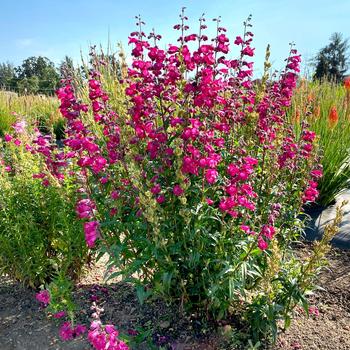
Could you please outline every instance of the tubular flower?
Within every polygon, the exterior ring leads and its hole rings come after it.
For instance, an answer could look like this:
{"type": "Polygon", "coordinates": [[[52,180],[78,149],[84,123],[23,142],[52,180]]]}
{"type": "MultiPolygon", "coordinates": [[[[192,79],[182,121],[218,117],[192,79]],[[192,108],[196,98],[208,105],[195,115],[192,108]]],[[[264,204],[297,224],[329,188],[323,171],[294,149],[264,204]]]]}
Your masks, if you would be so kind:
{"type": "Polygon", "coordinates": [[[350,91],[350,76],[349,76],[345,78],[344,81],[344,86],[347,91],[350,91]]]}
{"type": "Polygon", "coordinates": [[[329,114],[328,119],[330,127],[334,128],[333,127],[338,123],[338,114],[336,106],[331,106],[329,114]]]}

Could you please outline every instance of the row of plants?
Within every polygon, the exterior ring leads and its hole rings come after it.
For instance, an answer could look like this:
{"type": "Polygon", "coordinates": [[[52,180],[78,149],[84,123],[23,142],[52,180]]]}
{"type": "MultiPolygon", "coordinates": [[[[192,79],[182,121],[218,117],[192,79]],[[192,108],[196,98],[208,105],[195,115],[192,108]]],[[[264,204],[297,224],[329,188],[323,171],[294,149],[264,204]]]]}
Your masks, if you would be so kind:
{"type": "Polygon", "coordinates": [[[276,340],[279,330],[289,327],[294,309],[298,304],[309,312],[307,297],[314,287],[315,277],[323,264],[329,241],[336,232],[335,227],[329,229],[312,256],[305,260],[300,259],[292,248],[302,232],[304,224],[299,218],[304,206],[314,202],[318,196],[317,184],[322,176],[319,147],[321,140],[303,116],[297,124],[288,114],[289,108],[296,108],[301,89],[292,100],[298,79],[300,57],[292,47],[284,70],[278,79],[270,77],[269,48],[266,53],[264,76],[259,83],[253,83],[253,35],[249,18],[244,24],[244,34],[230,41],[218,18],[214,21],[217,33],[210,41],[206,34],[206,20],[202,16],[198,33],[189,32],[186,15],[182,12],[179,23],[173,27],[179,34],[178,42],[163,50],[159,35],[153,32],[146,36],[142,19],[138,18],[138,29],[129,38],[133,59],[129,68],[117,72],[106,58],[92,49],[87,80],[66,79],[57,93],[60,112],[66,123],[64,148],[58,147],[55,140],[19,120],[3,138],[0,189],[4,191],[4,206],[0,208],[0,220],[6,233],[0,235],[8,249],[0,253],[0,263],[5,272],[16,278],[46,287],[36,297],[56,318],[65,319],[60,331],[61,339],[68,340],[88,332],[88,340],[95,349],[127,349],[126,340],[121,340],[115,327],[101,323],[99,306],[94,306],[91,325],[74,324],[74,307],[69,300],[71,284],[90,255],[108,255],[106,279],[119,277],[134,286],[140,301],[162,298],[193,317],[206,319],[213,323],[223,320],[244,329],[250,342],[276,340]],[[231,57],[232,46],[239,50],[238,58],[231,57]]]}

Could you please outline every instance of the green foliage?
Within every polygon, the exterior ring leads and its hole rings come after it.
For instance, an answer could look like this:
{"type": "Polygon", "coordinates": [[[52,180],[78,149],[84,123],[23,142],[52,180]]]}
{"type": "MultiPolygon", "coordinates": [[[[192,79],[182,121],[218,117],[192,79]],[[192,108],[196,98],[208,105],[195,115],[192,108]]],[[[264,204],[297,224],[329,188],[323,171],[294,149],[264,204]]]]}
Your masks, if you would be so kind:
{"type": "MultiPolygon", "coordinates": [[[[41,171],[44,166],[38,156],[24,150],[24,146],[17,147],[12,144],[1,145],[4,156],[3,163],[0,168],[0,271],[30,286],[37,286],[49,282],[58,274],[64,275],[72,279],[78,278],[88,255],[81,223],[75,219],[74,200],[76,193],[76,187],[68,178],[61,184],[53,182],[50,186],[44,188],[39,179],[33,179],[32,175],[41,171]],[[11,167],[12,171],[6,171],[4,164],[11,167]]],[[[24,136],[22,144],[29,141],[24,136]]]]}
{"type": "Polygon", "coordinates": [[[333,202],[337,194],[349,187],[350,171],[350,121],[350,91],[346,91],[344,87],[325,80],[321,82],[311,82],[303,81],[295,93],[293,100],[292,107],[289,112],[290,117],[294,122],[296,128],[299,129],[303,121],[307,121],[311,128],[318,136],[318,143],[322,153],[321,161],[323,168],[323,176],[320,180],[318,186],[320,193],[318,200],[319,203],[325,206],[333,202]],[[332,121],[331,118],[338,118],[332,121]]]}
{"type": "Polygon", "coordinates": [[[52,281],[47,285],[50,295],[50,302],[48,307],[47,312],[54,314],[61,311],[65,311],[70,319],[73,320],[74,318],[74,313],[76,310],[76,306],[73,301],[72,298],[73,284],[66,272],[67,271],[62,270],[57,272],[52,281]]]}
{"type": "Polygon", "coordinates": [[[10,90],[14,88],[15,82],[14,83],[15,73],[14,66],[10,63],[6,62],[8,63],[0,63],[0,89],[10,90]]]}
{"type": "Polygon", "coordinates": [[[36,76],[32,76],[30,77],[26,77],[21,80],[18,81],[17,85],[18,91],[19,93],[24,95],[31,94],[35,94],[39,92],[39,78],[36,76]]]}
{"type": "Polygon", "coordinates": [[[330,43],[326,46],[320,50],[315,59],[315,63],[316,69],[314,77],[317,81],[324,78],[340,83],[343,79],[348,67],[349,56],[348,55],[348,48],[349,48],[347,39],[344,40],[341,33],[333,33],[330,39],[330,43]]]}
{"type": "Polygon", "coordinates": [[[19,80],[19,87],[24,84],[29,90],[20,91],[23,93],[39,93],[49,95],[53,95],[56,88],[59,80],[59,76],[53,63],[48,58],[39,56],[37,57],[30,57],[23,61],[22,65],[16,68],[17,76],[19,80]]]}

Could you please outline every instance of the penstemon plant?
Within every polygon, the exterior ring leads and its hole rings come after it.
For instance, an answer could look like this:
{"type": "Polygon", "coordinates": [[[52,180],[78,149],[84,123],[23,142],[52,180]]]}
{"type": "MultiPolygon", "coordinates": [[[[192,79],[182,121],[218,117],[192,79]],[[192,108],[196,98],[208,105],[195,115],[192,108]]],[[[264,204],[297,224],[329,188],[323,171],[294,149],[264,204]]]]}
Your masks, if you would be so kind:
{"type": "MultiPolygon", "coordinates": [[[[315,134],[303,126],[297,135],[285,116],[298,78],[300,57],[292,47],[285,68],[277,80],[269,77],[268,48],[264,77],[259,81],[253,81],[253,64],[250,60],[254,53],[250,16],[244,24],[244,36],[238,36],[231,42],[218,17],[215,21],[217,35],[210,41],[206,34],[206,20],[202,15],[198,34],[190,34],[186,16],[182,10],[179,23],[173,27],[179,34],[178,42],[164,50],[158,45],[162,37],[154,32],[146,36],[142,19],[137,17],[138,30],[130,34],[129,43],[132,47],[133,62],[117,85],[125,92],[116,109],[104,84],[105,62],[92,53],[88,84],[90,102],[82,103],[72,81],[66,79],[56,94],[61,102],[60,111],[67,121],[65,157],[69,159],[81,184],[79,201],[76,206],[77,216],[82,220],[87,245],[109,255],[109,271],[115,268],[109,279],[118,276],[134,283],[141,302],[152,294],[164,297],[186,311],[214,319],[235,317],[250,326],[254,338],[277,334],[277,321],[283,318],[288,326],[292,309],[298,303],[305,305],[308,286],[299,282],[303,264],[291,254],[290,245],[298,239],[302,224],[297,218],[304,203],[314,201],[318,195],[317,180],[322,175],[314,145],[315,134]],[[230,47],[236,45],[241,53],[237,59],[229,57],[230,47]]],[[[45,154],[49,165],[55,164],[53,151],[45,154]]],[[[50,169],[57,178],[61,177],[60,164],[50,169]]]]}

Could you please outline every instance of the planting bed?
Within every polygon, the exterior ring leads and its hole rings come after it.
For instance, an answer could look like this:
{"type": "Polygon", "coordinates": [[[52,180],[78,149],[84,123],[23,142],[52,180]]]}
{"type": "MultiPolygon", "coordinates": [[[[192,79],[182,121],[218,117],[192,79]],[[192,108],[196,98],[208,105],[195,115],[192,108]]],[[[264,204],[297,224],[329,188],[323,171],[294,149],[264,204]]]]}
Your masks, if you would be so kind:
{"type": "MultiPolygon", "coordinates": [[[[163,344],[165,350],[170,343],[173,349],[236,349],[227,345],[221,345],[223,337],[211,331],[209,326],[181,317],[178,311],[170,308],[165,303],[155,302],[139,306],[136,296],[128,285],[114,281],[102,289],[103,263],[91,268],[75,289],[75,300],[82,310],[78,318],[82,322],[87,322],[91,313],[88,301],[97,296],[99,305],[103,306],[105,310],[102,318],[105,323],[112,322],[122,331],[127,333],[130,329],[134,330],[139,326],[146,339],[138,349],[151,349],[150,342],[163,344]]],[[[324,271],[320,277],[319,284],[325,290],[319,290],[312,298],[312,303],[318,307],[320,315],[307,318],[301,309],[296,310],[294,320],[291,327],[286,333],[281,335],[277,344],[273,347],[265,346],[270,350],[293,349],[330,349],[335,350],[350,349],[350,251],[332,249],[329,254],[330,264],[329,269],[324,271]]],[[[60,349],[65,350],[90,349],[89,345],[84,341],[78,339],[65,343],[59,340],[58,333],[58,327],[53,320],[48,320],[35,299],[35,293],[24,288],[19,284],[2,276],[0,284],[0,350],[31,350],[60,349]]],[[[300,249],[303,255],[309,254],[310,246],[306,245],[300,249]]],[[[222,331],[228,328],[223,326],[222,331]]]]}

